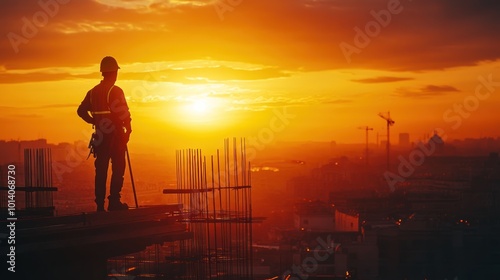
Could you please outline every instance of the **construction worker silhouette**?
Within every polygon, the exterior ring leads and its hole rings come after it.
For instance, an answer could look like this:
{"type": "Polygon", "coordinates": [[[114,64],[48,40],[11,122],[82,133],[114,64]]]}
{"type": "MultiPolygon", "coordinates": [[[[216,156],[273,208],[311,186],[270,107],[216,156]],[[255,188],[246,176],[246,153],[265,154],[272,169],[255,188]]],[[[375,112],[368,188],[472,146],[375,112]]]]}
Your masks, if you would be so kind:
{"type": "Polygon", "coordinates": [[[115,84],[119,67],[117,62],[112,56],[107,56],[102,59],[100,66],[100,71],[103,77],[102,81],[88,92],[78,108],[77,113],[83,120],[95,127],[95,132],[91,140],[91,152],[94,153],[95,160],[94,164],[95,168],[95,201],[97,205],[97,211],[104,211],[108,167],[111,159],[112,171],[108,208],[108,211],[121,210],[128,210],[128,205],[120,201],[120,194],[123,184],[125,168],[125,154],[130,135],[132,131],[131,126],[131,117],[127,103],[122,89],[115,84]]]}

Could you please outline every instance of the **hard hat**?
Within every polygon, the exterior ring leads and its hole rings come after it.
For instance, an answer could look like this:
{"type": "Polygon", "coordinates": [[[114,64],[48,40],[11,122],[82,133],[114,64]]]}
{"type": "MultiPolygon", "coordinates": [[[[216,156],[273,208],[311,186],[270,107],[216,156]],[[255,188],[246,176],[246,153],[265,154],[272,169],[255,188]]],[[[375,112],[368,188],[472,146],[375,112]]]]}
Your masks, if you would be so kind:
{"type": "Polygon", "coordinates": [[[100,65],[100,72],[112,72],[116,71],[120,68],[117,63],[116,59],[110,56],[107,56],[103,58],[100,65]]]}

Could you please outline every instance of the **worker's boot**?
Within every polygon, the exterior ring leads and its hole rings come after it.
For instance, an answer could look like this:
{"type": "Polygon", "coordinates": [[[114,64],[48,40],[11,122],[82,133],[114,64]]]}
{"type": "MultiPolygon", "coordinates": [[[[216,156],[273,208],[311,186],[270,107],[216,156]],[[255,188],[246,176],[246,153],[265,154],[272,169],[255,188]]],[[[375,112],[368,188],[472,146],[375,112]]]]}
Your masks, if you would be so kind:
{"type": "Polygon", "coordinates": [[[108,206],[108,211],[112,211],[127,210],[129,209],[128,205],[125,203],[123,203],[119,201],[117,202],[110,202],[108,206]]]}
{"type": "Polygon", "coordinates": [[[104,206],[104,201],[105,203],[104,199],[97,199],[95,200],[97,207],[97,212],[101,212],[105,211],[104,206]]]}
{"type": "Polygon", "coordinates": [[[128,205],[126,203],[122,203],[119,198],[113,198],[109,197],[108,211],[129,210],[127,209],[129,208],[128,205]]]}

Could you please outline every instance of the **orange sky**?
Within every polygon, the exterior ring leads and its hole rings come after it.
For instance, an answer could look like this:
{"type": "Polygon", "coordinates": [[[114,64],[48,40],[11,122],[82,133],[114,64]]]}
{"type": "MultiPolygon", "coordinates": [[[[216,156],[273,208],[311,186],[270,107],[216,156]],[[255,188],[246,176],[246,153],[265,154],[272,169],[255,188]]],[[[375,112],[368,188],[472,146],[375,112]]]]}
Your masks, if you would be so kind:
{"type": "Polygon", "coordinates": [[[76,116],[76,109],[87,91],[100,81],[98,64],[105,55],[114,55],[121,67],[117,84],[124,89],[133,118],[131,145],[138,149],[167,146],[173,149],[198,146],[200,142],[220,144],[224,137],[245,136],[266,144],[281,141],[315,140],[360,143],[364,141],[364,132],[356,128],[368,125],[385,134],[385,122],[376,114],[389,110],[396,123],[391,133],[395,142],[398,133],[409,132],[413,142],[437,128],[451,138],[498,136],[500,76],[499,19],[497,15],[500,4],[491,0],[475,1],[345,0],[217,0],[84,0],[42,0],[38,1],[1,1],[0,86],[0,139],[33,139],[44,137],[51,142],[87,140],[91,128],[76,116]]]}

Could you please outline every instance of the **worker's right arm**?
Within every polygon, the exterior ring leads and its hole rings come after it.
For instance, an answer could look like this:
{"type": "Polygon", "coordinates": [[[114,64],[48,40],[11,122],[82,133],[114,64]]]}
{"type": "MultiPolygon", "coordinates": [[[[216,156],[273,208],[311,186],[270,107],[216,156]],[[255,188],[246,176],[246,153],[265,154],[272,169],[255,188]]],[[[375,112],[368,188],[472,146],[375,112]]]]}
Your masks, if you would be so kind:
{"type": "Polygon", "coordinates": [[[84,99],[81,103],[77,110],[77,114],[85,121],[90,124],[94,124],[94,120],[92,116],[88,113],[91,111],[90,94],[90,90],[86,95],[84,99]]]}

